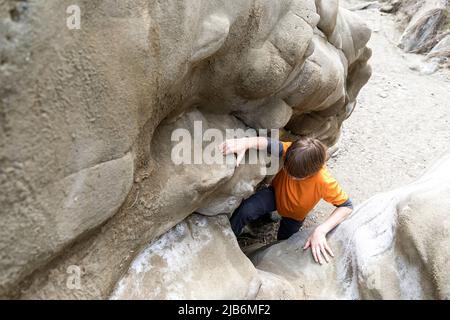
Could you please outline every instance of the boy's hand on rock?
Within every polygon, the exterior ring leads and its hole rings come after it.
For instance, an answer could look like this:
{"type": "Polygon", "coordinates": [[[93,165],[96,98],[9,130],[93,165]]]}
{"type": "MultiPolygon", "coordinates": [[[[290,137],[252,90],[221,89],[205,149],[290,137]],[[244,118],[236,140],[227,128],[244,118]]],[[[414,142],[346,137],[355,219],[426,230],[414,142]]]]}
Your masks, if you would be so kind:
{"type": "Polygon", "coordinates": [[[311,247],[312,254],[316,263],[323,264],[324,260],[328,263],[331,259],[330,256],[335,257],[331,249],[328,245],[326,238],[326,233],[321,230],[318,226],[314,231],[309,237],[303,249],[305,250],[311,247]]]}
{"type": "Polygon", "coordinates": [[[243,139],[229,139],[225,141],[219,145],[219,150],[221,150],[224,155],[231,154],[236,154],[237,156],[236,162],[236,166],[239,166],[240,163],[244,157],[247,149],[248,149],[248,145],[247,141],[244,137],[243,139]]]}

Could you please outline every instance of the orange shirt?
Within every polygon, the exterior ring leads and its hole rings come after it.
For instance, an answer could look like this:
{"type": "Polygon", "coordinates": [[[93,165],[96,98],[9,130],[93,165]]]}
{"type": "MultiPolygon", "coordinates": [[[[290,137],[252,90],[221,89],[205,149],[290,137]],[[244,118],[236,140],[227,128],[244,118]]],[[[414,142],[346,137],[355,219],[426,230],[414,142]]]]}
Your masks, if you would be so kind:
{"type": "MultiPolygon", "coordinates": [[[[322,199],[334,205],[341,205],[349,199],[348,195],[344,192],[336,180],[331,176],[325,165],[317,174],[303,180],[298,180],[288,175],[285,169],[280,170],[275,177],[272,182],[275,192],[275,200],[278,213],[282,216],[291,218],[299,221],[303,220],[314,206],[322,199]]],[[[283,157],[285,156],[287,149],[291,144],[291,142],[282,142],[283,146],[283,157]]]]}

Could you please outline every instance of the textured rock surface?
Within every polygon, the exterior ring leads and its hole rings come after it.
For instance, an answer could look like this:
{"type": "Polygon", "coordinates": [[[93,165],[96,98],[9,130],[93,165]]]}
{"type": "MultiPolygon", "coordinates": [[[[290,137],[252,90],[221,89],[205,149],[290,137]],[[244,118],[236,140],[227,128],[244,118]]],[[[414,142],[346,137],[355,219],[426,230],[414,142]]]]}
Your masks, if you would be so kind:
{"type": "Polygon", "coordinates": [[[380,11],[395,14],[400,27],[403,32],[398,45],[406,52],[427,53],[443,39],[450,31],[450,2],[446,0],[385,0],[380,2],[380,11]]]}
{"type": "Polygon", "coordinates": [[[355,11],[375,9],[383,13],[394,14],[398,28],[401,33],[398,38],[393,39],[405,52],[412,53],[428,54],[424,60],[427,64],[422,67],[414,67],[415,70],[419,71],[423,74],[431,74],[437,71],[441,66],[446,67],[450,66],[450,56],[448,44],[448,39],[450,32],[450,2],[446,0],[382,0],[369,2],[358,0],[347,0],[346,3],[350,10],[355,11]]]}
{"type": "Polygon", "coordinates": [[[450,61],[448,61],[450,57],[450,34],[448,34],[440,40],[427,55],[428,60],[429,59],[433,59],[437,58],[437,59],[441,60],[441,58],[447,59],[449,65],[450,61]]]}
{"type": "Polygon", "coordinates": [[[128,272],[118,283],[111,297],[113,299],[254,299],[261,285],[258,273],[250,261],[241,251],[235,237],[230,228],[227,216],[221,215],[214,217],[209,217],[193,214],[143,250],[132,263],[128,272]]]}
{"type": "MultiPolygon", "coordinates": [[[[303,299],[331,298],[336,299],[444,299],[450,298],[450,273],[448,267],[450,256],[447,248],[450,246],[450,221],[448,214],[450,207],[450,155],[448,154],[439,161],[422,177],[415,182],[393,191],[376,195],[358,207],[351,216],[330,235],[329,240],[336,257],[332,263],[321,266],[314,263],[309,251],[305,252],[301,249],[307,239],[308,231],[301,232],[287,240],[259,250],[252,255],[252,260],[257,268],[276,275],[290,282],[296,298],[303,299]]],[[[279,289],[285,287],[280,280],[279,289]]]]}
{"type": "Polygon", "coordinates": [[[230,212],[262,178],[258,166],[247,166],[234,170],[232,165],[190,165],[174,166],[170,161],[170,131],[177,127],[192,131],[193,120],[201,118],[204,126],[218,129],[255,127],[278,128],[286,126],[295,134],[311,133],[331,145],[337,140],[342,123],[354,107],[356,96],[370,76],[370,68],[366,63],[371,51],[365,47],[371,32],[356,15],[338,7],[338,1],[327,7],[320,1],[184,1],[55,1],[32,2],[7,0],[0,2],[0,200],[0,297],[60,298],[104,298],[109,296],[118,279],[141,248],[198,209],[207,214],[230,212]],[[74,4],[81,7],[81,30],[68,30],[64,15],[68,6],[74,4]],[[71,289],[66,284],[68,268],[75,265],[83,270],[80,289],[71,289]],[[241,189],[232,187],[240,176],[246,176],[241,189]]]}
{"type": "Polygon", "coordinates": [[[449,11],[450,5],[447,0],[428,0],[424,1],[417,1],[404,4],[404,12],[412,9],[407,7],[414,7],[416,11],[412,13],[409,12],[405,14],[410,15],[410,20],[400,40],[400,47],[407,52],[428,52],[438,41],[438,35],[441,29],[448,28],[446,24],[447,16],[449,11]]]}

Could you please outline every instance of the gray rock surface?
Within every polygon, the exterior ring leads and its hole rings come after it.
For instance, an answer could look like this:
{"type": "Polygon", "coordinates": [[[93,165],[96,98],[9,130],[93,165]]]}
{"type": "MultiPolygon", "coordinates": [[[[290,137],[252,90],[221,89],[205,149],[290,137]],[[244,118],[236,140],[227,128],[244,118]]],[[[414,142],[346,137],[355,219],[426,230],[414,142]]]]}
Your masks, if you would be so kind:
{"type": "Polygon", "coordinates": [[[446,11],[445,7],[439,7],[421,11],[415,16],[406,29],[403,34],[399,45],[405,52],[423,52],[429,50],[430,45],[429,43],[432,38],[435,37],[440,26],[445,17],[446,11]]]}
{"type": "Polygon", "coordinates": [[[450,57],[450,30],[449,33],[440,40],[427,55],[427,59],[438,59],[439,61],[444,60],[449,61],[450,57]]]}
{"type": "Polygon", "coordinates": [[[297,135],[311,133],[331,145],[338,139],[341,125],[353,109],[358,92],[370,76],[368,40],[371,32],[357,15],[339,7],[337,1],[327,7],[320,1],[194,1],[176,0],[171,2],[147,0],[121,1],[54,0],[35,2],[6,0],[0,3],[0,206],[0,297],[45,298],[104,298],[109,296],[120,276],[143,247],[198,209],[209,214],[228,212],[262,179],[259,166],[249,165],[234,171],[233,165],[190,165],[174,166],[170,159],[170,132],[177,126],[192,132],[192,121],[201,118],[204,126],[218,129],[260,127],[268,129],[285,127],[297,135]],[[63,15],[70,4],[81,8],[81,30],[68,29],[63,15]],[[74,289],[67,286],[68,271],[74,265],[82,270],[80,288],[74,289]],[[240,176],[248,177],[242,189],[231,188],[240,176]],[[229,203],[222,207],[218,197],[229,203]]]}
{"type": "Polygon", "coordinates": [[[241,251],[235,237],[230,228],[227,216],[223,215],[209,217],[193,214],[146,247],[135,259],[127,272],[118,283],[112,294],[111,299],[195,299],[254,299],[261,285],[258,273],[250,261],[241,251]]]}

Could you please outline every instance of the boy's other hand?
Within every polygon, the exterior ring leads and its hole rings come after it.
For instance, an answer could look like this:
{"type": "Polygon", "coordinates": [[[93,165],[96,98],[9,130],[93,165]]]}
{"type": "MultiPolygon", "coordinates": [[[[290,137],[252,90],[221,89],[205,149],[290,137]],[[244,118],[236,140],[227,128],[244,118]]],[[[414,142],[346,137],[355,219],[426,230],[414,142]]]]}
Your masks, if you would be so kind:
{"type": "Polygon", "coordinates": [[[328,263],[331,259],[330,256],[334,258],[334,255],[326,240],[326,232],[322,231],[318,226],[307,240],[305,245],[303,249],[305,250],[310,247],[312,252],[313,257],[316,263],[323,264],[324,260],[328,263]]]}
{"type": "Polygon", "coordinates": [[[237,156],[236,162],[236,166],[239,166],[240,163],[244,157],[247,149],[248,149],[248,142],[246,138],[243,138],[239,139],[230,139],[226,140],[222,143],[219,146],[219,150],[221,150],[224,155],[231,154],[236,154],[237,156]]]}

